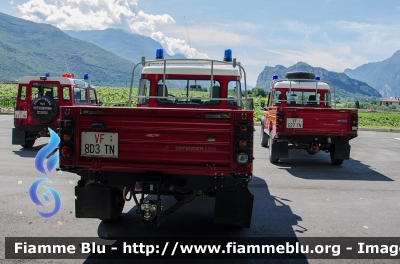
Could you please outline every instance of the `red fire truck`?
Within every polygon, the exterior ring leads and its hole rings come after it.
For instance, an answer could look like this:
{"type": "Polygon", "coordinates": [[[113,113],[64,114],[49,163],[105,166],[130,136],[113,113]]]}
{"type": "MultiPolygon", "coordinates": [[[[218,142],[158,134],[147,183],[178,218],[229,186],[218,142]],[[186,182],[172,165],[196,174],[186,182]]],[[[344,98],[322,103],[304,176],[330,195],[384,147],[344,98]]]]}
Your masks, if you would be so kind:
{"type": "Polygon", "coordinates": [[[60,77],[51,77],[49,73],[44,76],[29,76],[23,77],[19,80],[18,91],[14,116],[14,127],[12,133],[12,144],[21,145],[25,148],[31,148],[34,144],[37,138],[50,135],[48,128],[55,130],[58,128],[58,119],[60,116],[59,106],[66,106],[78,105],[95,106],[100,104],[96,92],[95,87],[91,85],[88,74],[85,74],[83,80],[75,79],[73,74],[64,74],[60,77]]]}
{"type": "MultiPolygon", "coordinates": [[[[227,50],[223,61],[199,59],[164,59],[162,49],[158,49],[155,61],[147,61],[143,58],[133,69],[132,76],[138,68],[142,68],[137,96],[130,95],[128,101],[129,106],[136,100],[136,107],[105,107],[65,106],[61,107],[60,131],[60,170],[78,174],[80,179],[75,189],[76,199],[76,218],[99,218],[103,220],[116,220],[120,216],[126,200],[134,199],[143,223],[154,223],[158,225],[169,215],[188,202],[200,195],[215,197],[214,222],[249,228],[250,224],[253,204],[253,196],[247,188],[253,176],[253,120],[252,101],[242,97],[242,91],[246,89],[244,68],[231,57],[231,51],[227,50]],[[172,207],[161,209],[161,195],[175,197],[177,201],[172,207]],[[245,103],[248,110],[243,110],[245,103]]],[[[131,82],[131,92],[134,81],[133,76],[131,82]]]]}
{"type": "Polygon", "coordinates": [[[285,79],[278,80],[278,76],[274,76],[269,93],[267,105],[262,102],[262,106],[265,110],[261,119],[261,146],[269,148],[269,158],[271,163],[277,163],[280,159],[289,157],[289,149],[304,149],[311,155],[313,155],[321,150],[329,152],[332,164],[339,165],[343,163],[344,159],[349,159],[350,155],[350,149],[349,140],[357,137],[358,125],[358,109],[344,109],[332,108],[332,99],[331,90],[332,84],[322,80],[313,73],[303,72],[291,72],[286,74],[285,79]]]}

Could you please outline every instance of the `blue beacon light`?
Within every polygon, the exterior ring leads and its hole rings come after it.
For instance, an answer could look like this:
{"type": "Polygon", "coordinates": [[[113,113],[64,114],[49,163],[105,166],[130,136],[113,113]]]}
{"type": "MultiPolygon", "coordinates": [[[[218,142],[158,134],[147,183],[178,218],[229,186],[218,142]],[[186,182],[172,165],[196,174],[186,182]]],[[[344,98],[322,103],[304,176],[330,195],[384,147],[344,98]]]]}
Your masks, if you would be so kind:
{"type": "Polygon", "coordinates": [[[316,79],[314,80],[320,80],[320,77],[318,76],[314,78],[316,79]]]}
{"type": "Polygon", "coordinates": [[[50,77],[50,73],[48,71],[45,75],[46,77],[50,77]]]}
{"type": "Polygon", "coordinates": [[[87,73],[84,74],[84,78],[85,80],[89,79],[89,74],[87,73]]]}
{"type": "Polygon", "coordinates": [[[224,57],[223,61],[230,62],[232,62],[232,53],[231,49],[226,49],[224,53],[224,57]]]}
{"type": "Polygon", "coordinates": [[[278,79],[278,75],[274,75],[273,78],[273,80],[277,80],[278,79]]]}
{"type": "Polygon", "coordinates": [[[156,59],[164,59],[163,50],[162,48],[158,48],[156,51],[156,59]]]}

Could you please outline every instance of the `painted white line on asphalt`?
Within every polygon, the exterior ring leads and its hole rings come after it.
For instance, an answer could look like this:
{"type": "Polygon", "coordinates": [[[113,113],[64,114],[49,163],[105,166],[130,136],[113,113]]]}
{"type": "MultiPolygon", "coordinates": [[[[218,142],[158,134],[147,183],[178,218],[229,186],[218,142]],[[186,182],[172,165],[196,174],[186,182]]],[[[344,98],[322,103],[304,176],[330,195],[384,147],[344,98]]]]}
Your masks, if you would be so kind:
{"type": "Polygon", "coordinates": [[[395,138],[396,140],[400,140],[400,138],[395,138]]]}

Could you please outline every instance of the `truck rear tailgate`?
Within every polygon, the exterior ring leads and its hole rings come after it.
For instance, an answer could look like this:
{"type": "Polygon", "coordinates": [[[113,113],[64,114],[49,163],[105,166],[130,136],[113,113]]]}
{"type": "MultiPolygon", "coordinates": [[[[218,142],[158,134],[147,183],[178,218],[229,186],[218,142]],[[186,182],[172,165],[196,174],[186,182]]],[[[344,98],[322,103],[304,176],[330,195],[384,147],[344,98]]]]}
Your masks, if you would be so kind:
{"type": "Polygon", "coordinates": [[[320,134],[323,135],[341,135],[348,134],[350,130],[350,122],[351,110],[347,109],[312,108],[301,107],[291,108],[284,108],[285,124],[285,133],[290,134],[305,135],[309,134],[316,135],[320,134]]]}
{"type": "Polygon", "coordinates": [[[232,170],[234,161],[234,150],[235,134],[234,112],[228,110],[190,109],[152,108],[129,108],[87,107],[71,108],[69,116],[76,117],[74,131],[76,140],[74,146],[76,155],[73,159],[75,165],[105,170],[109,168],[131,171],[133,167],[136,172],[152,170],[156,171],[191,170],[201,170],[205,172],[210,165],[216,170],[232,170]]]}

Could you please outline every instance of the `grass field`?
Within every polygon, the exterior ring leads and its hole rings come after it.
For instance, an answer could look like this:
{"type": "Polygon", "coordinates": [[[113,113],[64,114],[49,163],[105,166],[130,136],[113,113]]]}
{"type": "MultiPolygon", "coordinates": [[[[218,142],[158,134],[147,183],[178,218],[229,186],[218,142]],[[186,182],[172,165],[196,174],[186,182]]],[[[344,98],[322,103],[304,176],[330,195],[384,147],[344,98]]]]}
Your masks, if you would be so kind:
{"type": "Polygon", "coordinates": [[[383,128],[400,129],[400,113],[381,113],[377,112],[373,113],[366,113],[360,112],[359,115],[359,127],[368,128],[383,128]]]}

